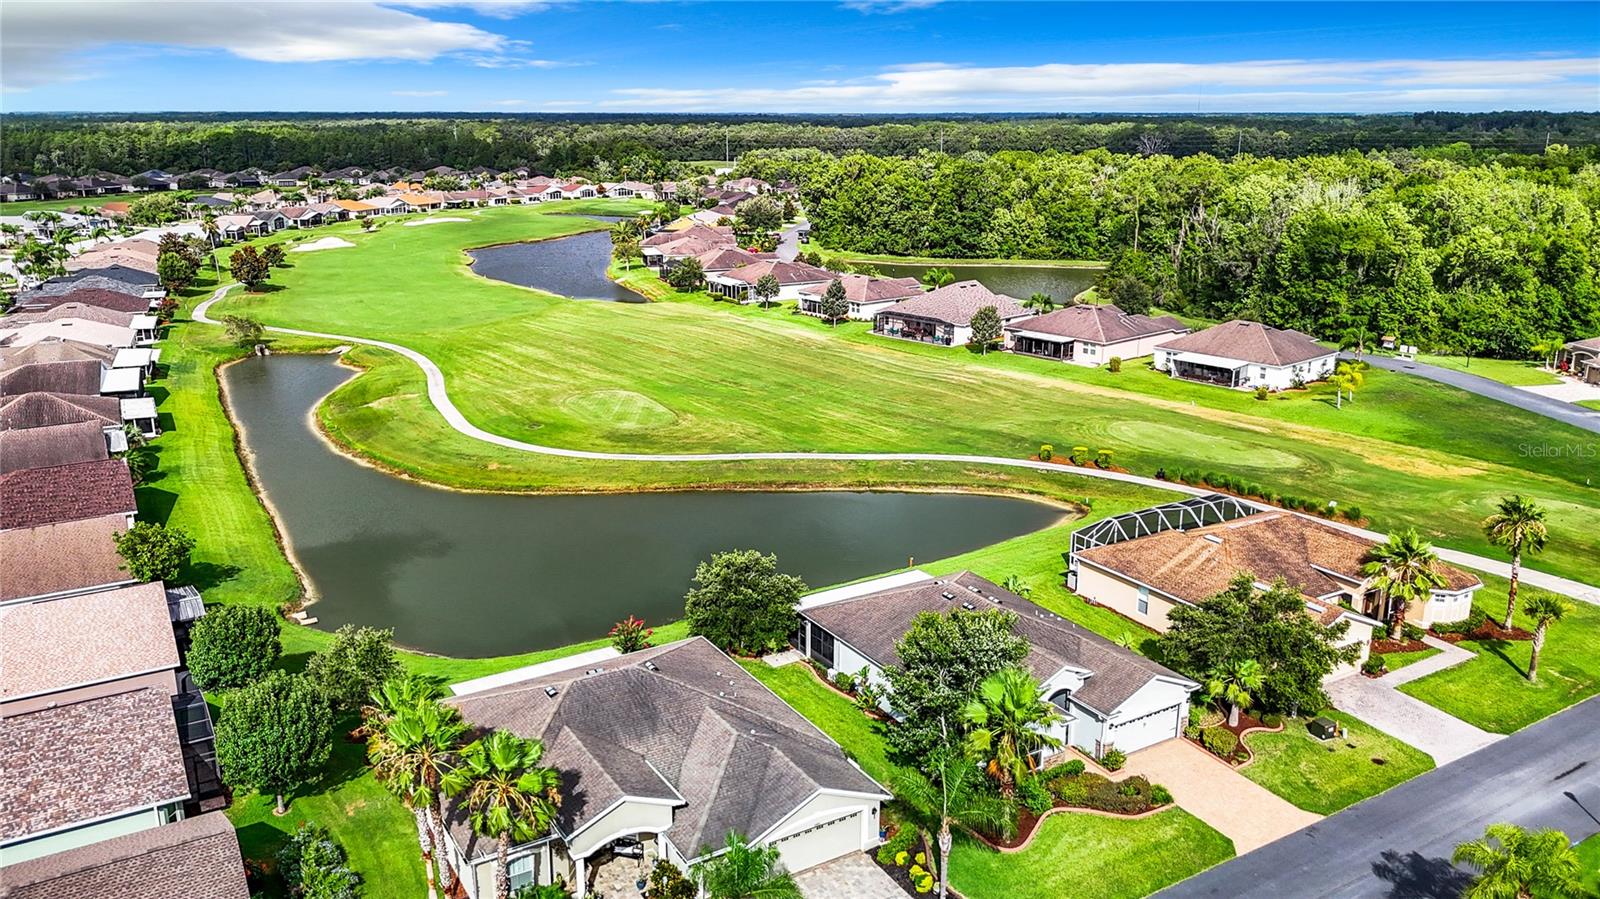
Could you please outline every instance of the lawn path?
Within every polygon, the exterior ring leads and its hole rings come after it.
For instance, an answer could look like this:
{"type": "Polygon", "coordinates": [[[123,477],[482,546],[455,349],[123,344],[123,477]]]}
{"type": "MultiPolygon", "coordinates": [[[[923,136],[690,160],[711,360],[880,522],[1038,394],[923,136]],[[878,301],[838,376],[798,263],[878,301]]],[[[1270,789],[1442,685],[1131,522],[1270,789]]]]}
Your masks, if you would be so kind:
{"type": "MultiPolygon", "coordinates": [[[[377,347],[400,355],[416,363],[425,375],[429,399],[453,430],[473,439],[512,450],[566,458],[611,461],[659,462],[812,461],[949,462],[1062,472],[1116,481],[1191,495],[1203,495],[1214,491],[1145,476],[1083,467],[1068,467],[1026,459],[970,454],[927,453],[793,452],[654,453],[604,452],[553,447],[517,440],[487,431],[471,423],[451,401],[442,370],[426,355],[400,344],[361,337],[281,327],[267,326],[266,331],[377,347]]],[[[1523,582],[1600,606],[1600,587],[1522,567],[1523,582]]],[[[1511,570],[1508,562],[1441,547],[1434,548],[1440,559],[1508,578],[1511,570]]],[[[193,321],[208,324],[222,324],[208,316],[209,308],[239,284],[221,286],[212,296],[194,308],[193,321]]],[[[1328,523],[1373,540],[1383,541],[1387,535],[1336,522],[1328,523]]],[[[1264,509],[1277,509],[1245,500],[1248,504],[1264,509]]]]}

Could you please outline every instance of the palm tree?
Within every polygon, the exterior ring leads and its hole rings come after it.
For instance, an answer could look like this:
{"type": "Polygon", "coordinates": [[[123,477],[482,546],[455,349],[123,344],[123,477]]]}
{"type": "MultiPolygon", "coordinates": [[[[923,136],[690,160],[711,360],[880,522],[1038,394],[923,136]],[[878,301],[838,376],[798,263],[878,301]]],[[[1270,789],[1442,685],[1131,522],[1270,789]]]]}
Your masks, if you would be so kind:
{"type": "Polygon", "coordinates": [[[1329,376],[1328,381],[1336,388],[1336,408],[1342,408],[1342,400],[1346,392],[1353,403],[1355,390],[1364,384],[1364,374],[1360,367],[1354,363],[1348,362],[1340,362],[1333,375],[1329,376]]]}
{"type": "Polygon", "coordinates": [[[1527,677],[1531,681],[1536,679],[1539,656],[1542,650],[1549,625],[1560,621],[1573,608],[1570,604],[1554,594],[1538,594],[1527,604],[1525,612],[1534,622],[1535,626],[1527,677]]]}
{"type": "Polygon", "coordinates": [[[1541,365],[1546,368],[1554,370],[1556,358],[1565,345],[1565,341],[1560,336],[1552,335],[1531,344],[1531,348],[1540,358],[1541,365]]]}
{"type": "Polygon", "coordinates": [[[729,833],[724,848],[715,855],[694,866],[691,874],[701,885],[708,899],[800,899],[802,894],[790,873],[781,865],[779,848],[773,845],[753,846],[742,836],[736,833],[729,833]]]}
{"type": "MultiPolygon", "coordinates": [[[[456,757],[467,728],[454,710],[449,710],[431,698],[423,698],[410,705],[401,705],[375,729],[369,740],[368,753],[375,777],[417,817],[422,818],[426,847],[424,862],[430,899],[436,895],[434,865],[443,828],[439,804],[441,785],[449,780],[456,766],[456,757]]],[[[447,890],[454,891],[454,867],[447,890]]]]}
{"type": "Polygon", "coordinates": [[[1453,863],[1469,866],[1481,873],[1462,894],[1463,899],[1531,899],[1534,895],[1547,896],[1579,895],[1583,889],[1579,879],[1581,864],[1566,834],[1557,830],[1529,831],[1507,822],[1489,825],[1485,838],[1457,844],[1452,856],[1453,863]]]}
{"type": "Polygon", "coordinates": [[[1255,659],[1246,659],[1241,661],[1234,661],[1213,671],[1208,675],[1206,683],[1207,694],[1212,700],[1226,702],[1229,707],[1228,723],[1230,727],[1237,727],[1241,711],[1248,708],[1254,703],[1254,694],[1259,691],[1264,681],[1265,671],[1255,659]]]}
{"type": "Polygon", "coordinates": [[[1043,292],[1035,292],[1021,304],[1025,308],[1031,309],[1040,313],[1046,313],[1052,310],[1056,304],[1052,296],[1043,292]]]}
{"type": "Polygon", "coordinates": [[[1027,598],[1031,595],[1031,588],[1018,574],[1012,573],[1006,577],[1001,586],[1006,590],[1020,597],[1027,598]]]}
{"type": "Polygon", "coordinates": [[[1542,551],[1548,537],[1545,510],[1532,500],[1522,495],[1513,495],[1500,499],[1496,512],[1483,521],[1482,526],[1488,541],[1493,545],[1507,548],[1511,556],[1511,572],[1509,580],[1508,603],[1502,627],[1510,629],[1515,609],[1523,551],[1534,553],[1542,551]]]}
{"type": "Polygon", "coordinates": [[[934,831],[940,856],[938,896],[942,899],[947,895],[949,854],[952,843],[951,825],[955,824],[989,833],[997,833],[1008,839],[1015,835],[1017,819],[1012,806],[990,790],[979,769],[945,745],[931,752],[922,771],[899,770],[892,781],[895,797],[913,814],[922,832],[934,831]]]}
{"type": "Polygon", "coordinates": [[[216,222],[216,218],[214,214],[208,211],[204,215],[201,222],[201,230],[213,249],[218,245],[220,236],[220,230],[216,222]]]}
{"type": "Polygon", "coordinates": [[[88,236],[94,243],[98,243],[103,240],[108,241],[112,239],[112,234],[109,228],[102,224],[96,226],[91,229],[88,236]]]}
{"type": "Polygon", "coordinates": [[[363,727],[367,734],[375,733],[389,720],[403,710],[411,709],[422,703],[438,700],[444,696],[446,691],[443,679],[435,676],[408,673],[387,680],[372,692],[367,705],[362,708],[363,727]]]}
{"type": "Polygon", "coordinates": [[[921,283],[931,290],[943,287],[955,282],[956,278],[953,272],[946,268],[938,267],[933,267],[924,272],[921,278],[921,283]]]}
{"type": "Polygon", "coordinates": [[[961,709],[962,718],[967,727],[967,750],[970,755],[983,761],[988,771],[1001,785],[1002,792],[1009,796],[1018,782],[1035,768],[1034,753],[1042,749],[1061,747],[1062,741],[1044,731],[1061,717],[1056,707],[1041,699],[1038,682],[1022,668],[1007,667],[989,676],[979,686],[976,697],[961,709]]]}
{"type": "Polygon", "coordinates": [[[496,899],[510,899],[508,852],[512,844],[536,839],[549,831],[560,802],[560,776],[554,769],[539,766],[545,749],[541,740],[522,738],[508,731],[495,731],[468,746],[461,752],[461,764],[450,772],[443,783],[448,796],[463,793],[474,833],[497,841],[496,880],[496,899]]]}
{"type": "Polygon", "coordinates": [[[1412,528],[1404,532],[1390,534],[1387,541],[1372,548],[1362,569],[1365,576],[1372,578],[1372,588],[1384,596],[1389,605],[1391,639],[1400,639],[1406,611],[1410,604],[1427,600],[1432,590],[1445,586],[1446,581],[1437,568],[1438,559],[1431,546],[1412,528]]]}

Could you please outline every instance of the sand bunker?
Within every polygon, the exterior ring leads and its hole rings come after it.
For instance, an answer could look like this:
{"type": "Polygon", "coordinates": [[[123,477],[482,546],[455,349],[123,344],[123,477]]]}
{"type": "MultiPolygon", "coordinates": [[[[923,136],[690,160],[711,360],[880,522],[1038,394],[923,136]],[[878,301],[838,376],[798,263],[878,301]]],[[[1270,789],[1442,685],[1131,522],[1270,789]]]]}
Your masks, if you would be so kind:
{"type": "Polygon", "coordinates": [[[449,222],[468,222],[470,219],[458,217],[432,217],[420,220],[408,221],[403,224],[407,227],[449,222]]]}
{"type": "Polygon", "coordinates": [[[290,252],[308,252],[329,249],[351,247],[355,246],[355,244],[337,237],[328,236],[312,242],[291,248],[290,252]]]}

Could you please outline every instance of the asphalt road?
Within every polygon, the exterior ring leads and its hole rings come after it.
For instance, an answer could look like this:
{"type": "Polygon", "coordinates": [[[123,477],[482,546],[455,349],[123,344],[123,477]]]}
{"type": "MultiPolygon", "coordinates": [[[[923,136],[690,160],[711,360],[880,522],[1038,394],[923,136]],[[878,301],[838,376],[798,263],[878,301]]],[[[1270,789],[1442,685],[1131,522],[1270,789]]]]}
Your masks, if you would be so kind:
{"type": "Polygon", "coordinates": [[[1595,697],[1488,747],[1157,894],[1172,899],[1195,897],[1382,897],[1386,899],[1454,899],[1470,880],[1470,875],[1452,866],[1448,859],[1457,843],[1482,836],[1488,824],[1505,821],[1528,827],[1561,829],[1576,842],[1600,831],[1600,697],[1595,697]]]}
{"type": "MultiPolygon", "coordinates": [[[[1572,404],[1513,387],[1473,374],[1423,363],[1383,356],[1367,355],[1360,358],[1374,367],[1410,374],[1443,383],[1593,432],[1600,433],[1600,414],[1572,404]]],[[[1347,354],[1341,358],[1356,358],[1347,354]]]]}

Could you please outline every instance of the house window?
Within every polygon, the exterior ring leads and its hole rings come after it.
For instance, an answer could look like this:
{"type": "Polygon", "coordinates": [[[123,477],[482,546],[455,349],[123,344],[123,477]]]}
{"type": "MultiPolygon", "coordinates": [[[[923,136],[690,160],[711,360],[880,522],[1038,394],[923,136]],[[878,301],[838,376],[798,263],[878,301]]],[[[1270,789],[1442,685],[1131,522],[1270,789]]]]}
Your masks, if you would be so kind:
{"type": "Polygon", "coordinates": [[[835,639],[833,635],[824,629],[813,624],[811,628],[811,641],[810,652],[813,659],[830,669],[835,668],[835,639]]]}
{"type": "Polygon", "coordinates": [[[531,854],[510,861],[508,865],[509,882],[512,893],[526,886],[534,884],[537,872],[535,855],[531,854]]]}
{"type": "Polygon", "coordinates": [[[1138,591],[1137,604],[1137,611],[1141,614],[1148,614],[1149,610],[1149,588],[1141,586],[1138,591]]]}

